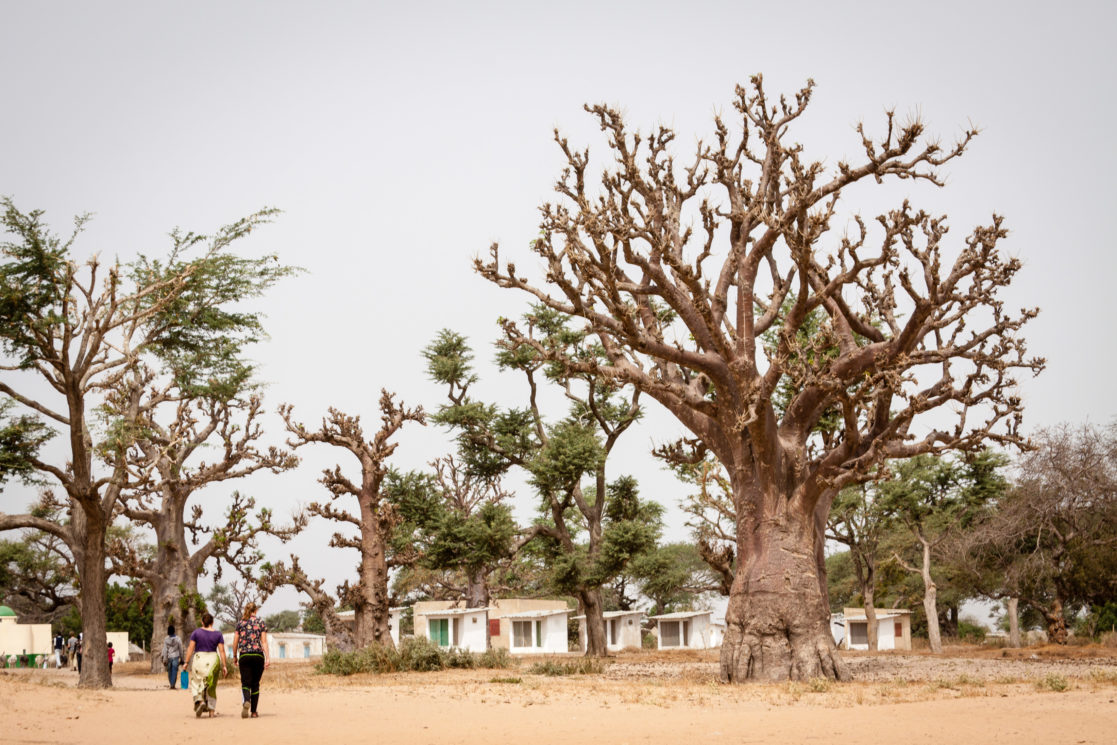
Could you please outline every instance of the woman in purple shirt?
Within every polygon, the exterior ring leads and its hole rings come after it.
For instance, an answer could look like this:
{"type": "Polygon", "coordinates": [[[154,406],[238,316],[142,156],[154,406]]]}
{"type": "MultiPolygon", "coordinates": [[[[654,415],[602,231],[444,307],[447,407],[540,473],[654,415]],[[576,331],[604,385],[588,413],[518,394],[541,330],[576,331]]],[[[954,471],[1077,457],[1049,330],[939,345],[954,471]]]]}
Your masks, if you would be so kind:
{"type": "Polygon", "coordinates": [[[190,686],[193,698],[195,715],[200,718],[207,710],[211,718],[216,715],[216,689],[219,657],[222,674],[227,677],[228,673],[223,634],[213,629],[214,617],[208,611],[202,615],[203,627],[194,630],[189,639],[189,645],[185,656],[184,665],[190,669],[190,686]],[[192,660],[193,667],[189,668],[192,660]]]}

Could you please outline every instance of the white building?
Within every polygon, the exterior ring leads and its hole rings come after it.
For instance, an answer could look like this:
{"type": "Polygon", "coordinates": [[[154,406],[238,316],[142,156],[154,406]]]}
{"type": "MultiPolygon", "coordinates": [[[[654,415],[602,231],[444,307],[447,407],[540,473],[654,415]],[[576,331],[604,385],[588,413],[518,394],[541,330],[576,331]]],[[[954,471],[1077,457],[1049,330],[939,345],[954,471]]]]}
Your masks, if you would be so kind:
{"type": "MultiPolygon", "coordinates": [[[[877,627],[877,650],[911,650],[910,610],[901,609],[876,609],[877,627]]],[[[843,608],[844,632],[840,639],[835,632],[835,640],[845,650],[868,650],[868,624],[864,608],[843,608]]],[[[833,633],[834,627],[833,620],[831,626],[833,633]]]]}
{"type": "MultiPolygon", "coordinates": [[[[389,607],[389,627],[391,639],[397,648],[400,642],[400,624],[403,612],[407,607],[389,607]]],[[[355,616],[355,611],[351,610],[337,612],[337,618],[351,630],[352,628],[355,616]]]]}
{"type": "Polygon", "coordinates": [[[673,649],[708,649],[720,646],[724,633],[724,626],[712,623],[712,611],[684,611],[656,616],[650,616],[648,620],[657,621],[657,648],[662,650],[673,649]]]}
{"type": "Polygon", "coordinates": [[[7,664],[17,664],[19,655],[27,658],[22,664],[41,664],[43,657],[51,655],[52,637],[50,624],[20,624],[14,611],[6,606],[0,606],[0,659],[0,666],[7,664]],[[34,655],[34,659],[27,656],[34,655]]]}
{"type": "MultiPolygon", "coordinates": [[[[641,626],[644,615],[644,611],[607,611],[603,613],[605,623],[606,645],[607,651],[616,652],[626,649],[638,649],[642,648],[641,626]]],[[[588,643],[587,629],[584,615],[580,615],[573,618],[579,622],[579,635],[581,648],[583,652],[587,649],[588,643]]]]}
{"type": "Polygon", "coordinates": [[[415,636],[430,639],[443,648],[457,648],[470,651],[483,652],[488,649],[488,608],[456,608],[446,607],[446,601],[420,601],[413,606],[415,636]]]}
{"type": "Polygon", "coordinates": [[[509,624],[510,634],[509,651],[514,654],[566,653],[568,649],[567,632],[568,626],[569,608],[520,611],[503,615],[502,621],[509,624]]]}
{"type": "MultiPolygon", "coordinates": [[[[270,662],[310,660],[320,658],[327,650],[326,637],[322,635],[298,632],[275,632],[267,631],[269,658],[270,662]]],[[[231,656],[234,633],[229,632],[224,634],[226,650],[227,654],[231,656]]]]}

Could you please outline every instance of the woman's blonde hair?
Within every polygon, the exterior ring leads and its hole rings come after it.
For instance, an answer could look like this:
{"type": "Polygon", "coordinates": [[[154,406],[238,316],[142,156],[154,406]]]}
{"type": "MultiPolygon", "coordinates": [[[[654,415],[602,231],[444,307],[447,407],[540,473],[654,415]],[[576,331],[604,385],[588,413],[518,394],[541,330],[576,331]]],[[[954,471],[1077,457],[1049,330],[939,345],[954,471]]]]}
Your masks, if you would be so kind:
{"type": "Polygon", "coordinates": [[[255,602],[249,602],[245,607],[242,616],[242,620],[247,620],[257,611],[258,607],[255,602]]]}

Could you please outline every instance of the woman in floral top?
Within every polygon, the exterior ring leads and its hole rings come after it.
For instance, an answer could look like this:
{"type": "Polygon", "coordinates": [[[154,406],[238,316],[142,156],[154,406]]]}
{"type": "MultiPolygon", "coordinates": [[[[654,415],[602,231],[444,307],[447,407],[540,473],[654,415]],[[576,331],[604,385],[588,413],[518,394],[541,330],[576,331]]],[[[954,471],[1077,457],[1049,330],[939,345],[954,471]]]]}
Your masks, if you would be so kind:
{"type": "Polygon", "coordinates": [[[263,621],[256,616],[257,605],[250,602],[246,607],[241,621],[237,625],[232,647],[233,662],[239,665],[243,699],[241,718],[256,718],[259,698],[259,688],[264,669],[270,665],[266,627],[263,621]]]}

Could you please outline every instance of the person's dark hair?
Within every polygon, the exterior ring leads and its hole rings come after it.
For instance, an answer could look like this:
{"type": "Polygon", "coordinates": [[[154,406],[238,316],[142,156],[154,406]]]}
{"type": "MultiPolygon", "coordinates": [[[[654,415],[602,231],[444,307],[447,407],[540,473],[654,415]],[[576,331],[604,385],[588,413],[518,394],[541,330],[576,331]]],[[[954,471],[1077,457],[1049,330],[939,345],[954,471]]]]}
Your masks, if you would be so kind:
{"type": "Polygon", "coordinates": [[[167,631],[168,635],[170,636],[174,636],[175,634],[175,626],[173,625],[169,625],[167,631]]]}
{"type": "Polygon", "coordinates": [[[245,607],[242,616],[242,620],[247,620],[257,611],[258,607],[255,602],[249,602],[245,607]]]}
{"type": "Polygon", "coordinates": [[[108,642],[107,645],[108,648],[113,648],[113,644],[112,642],[108,642]]]}
{"type": "Polygon", "coordinates": [[[202,623],[203,627],[207,627],[211,625],[214,620],[214,616],[208,612],[204,612],[202,616],[202,623]]]}

